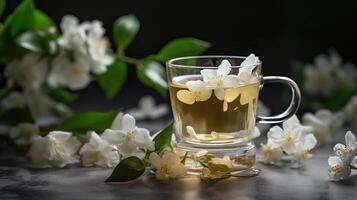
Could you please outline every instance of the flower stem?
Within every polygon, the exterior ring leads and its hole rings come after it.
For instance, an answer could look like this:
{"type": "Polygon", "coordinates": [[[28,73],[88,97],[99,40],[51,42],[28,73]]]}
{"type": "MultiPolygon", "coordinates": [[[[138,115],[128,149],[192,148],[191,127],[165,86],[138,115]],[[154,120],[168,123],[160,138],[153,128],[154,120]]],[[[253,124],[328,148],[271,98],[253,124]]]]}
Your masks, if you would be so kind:
{"type": "Polygon", "coordinates": [[[140,63],[140,60],[135,58],[124,56],[126,55],[118,55],[118,59],[119,59],[130,64],[137,65],[140,63]]]}

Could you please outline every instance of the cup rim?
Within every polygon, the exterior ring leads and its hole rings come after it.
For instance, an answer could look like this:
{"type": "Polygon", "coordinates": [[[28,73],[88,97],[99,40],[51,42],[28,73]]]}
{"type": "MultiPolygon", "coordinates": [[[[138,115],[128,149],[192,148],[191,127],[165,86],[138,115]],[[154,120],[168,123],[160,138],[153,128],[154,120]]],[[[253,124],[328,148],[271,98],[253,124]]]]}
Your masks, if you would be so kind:
{"type": "MultiPolygon", "coordinates": [[[[225,59],[223,58],[232,59],[244,59],[248,57],[244,56],[223,55],[203,55],[199,56],[191,56],[179,57],[171,59],[166,62],[166,66],[170,67],[183,68],[188,68],[205,69],[209,68],[213,69],[217,69],[219,67],[217,66],[204,66],[190,65],[174,64],[173,62],[190,59],[201,58],[220,58],[225,59]]],[[[262,62],[260,59],[259,59],[257,63],[254,65],[249,65],[243,67],[248,67],[257,66],[263,63],[262,62]]],[[[231,68],[242,68],[242,66],[232,65],[231,68]]]]}

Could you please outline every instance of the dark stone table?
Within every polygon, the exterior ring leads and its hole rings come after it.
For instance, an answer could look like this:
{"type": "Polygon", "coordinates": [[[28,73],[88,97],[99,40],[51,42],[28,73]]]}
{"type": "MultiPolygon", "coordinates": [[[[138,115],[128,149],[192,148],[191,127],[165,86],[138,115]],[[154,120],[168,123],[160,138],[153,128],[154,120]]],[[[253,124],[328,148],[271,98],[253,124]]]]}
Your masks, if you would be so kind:
{"type": "Polygon", "coordinates": [[[73,166],[62,169],[33,169],[23,157],[0,153],[0,200],[10,199],[49,200],[54,199],[63,200],[61,199],[77,200],[82,199],[86,200],[97,199],[101,200],[120,199],[135,199],[156,200],[165,199],[169,200],[180,199],[220,199],[224,200],[237,199],[243,200],[254,199],[278,199],[287,200],[302,199],[306,200],[315,199],[336,199],[340,200],[357,199],[357,176],[352,176],[349,180],[341,182],[329,182],[327,174],[328,165],[327,160],[328,156],[332,153],[332,146],[324,146],[326,147],[315,150],[313,158],[307,161],[305,167],[300,169],[292,169],[288,167],[278,167],[268,166],[257,163],[257,167],[263,170],[259,176],[247,178],[232,178],[214,181],[202,181],[195,177],[189,177],[173,181],[163,182],[158,181],[150,174],[145,175],[141,178],[130,183],[118,184],[109,184],[103,183],[107,176],[111,173],[112,169],[92,168],[83,168],[79,166],[73,166]]]}

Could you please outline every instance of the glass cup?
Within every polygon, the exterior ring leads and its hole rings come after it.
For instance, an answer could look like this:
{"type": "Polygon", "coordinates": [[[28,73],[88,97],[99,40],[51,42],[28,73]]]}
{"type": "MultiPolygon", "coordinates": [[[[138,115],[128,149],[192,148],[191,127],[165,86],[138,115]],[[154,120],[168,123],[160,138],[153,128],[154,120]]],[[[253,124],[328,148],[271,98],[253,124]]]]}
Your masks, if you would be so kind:
{"type": "MultiPolygon", "coordinates": [[[[286,77],[276,76],[262,76],[261,72],[263,63],[259,60],[250,64],[245,62],[246,57],[234,56],[195,56],[193,57],[185,57],[172,59],[167,62],[167,73],[171,104],[174,120],[174,130],[177,148],[189,153],[187,158],[194,158],[197,153],[203,150],[217,157],[229,156],[234,164],[233,174],[239,175],[256,174],[258,171],[253,168],[255,161],[256,153],[253,139],[259,136],[259,131],[255,125],[257,124],[278,123],[287,119],[296,113],[300,103],[300,91],[296,83],[292,80],[286,77]],[[267,83],[281,83],[286,84],[291,88],[292,96],[291,102],[289,106],[283,113],[273,116],[257,116],[256,112],[260,89],[267,83]]],[[[197,165],[194,159],[188,159],[187,165],[191,172],[196,172],[201,170],[202,166],[197,165]]]]}

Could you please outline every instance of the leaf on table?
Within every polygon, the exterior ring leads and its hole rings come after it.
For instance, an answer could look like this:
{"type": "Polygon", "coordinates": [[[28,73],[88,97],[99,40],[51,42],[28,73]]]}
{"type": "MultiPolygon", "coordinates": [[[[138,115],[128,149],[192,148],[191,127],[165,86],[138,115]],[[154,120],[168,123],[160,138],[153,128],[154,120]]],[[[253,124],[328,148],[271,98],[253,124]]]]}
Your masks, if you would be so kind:
{"type": "Polygon", "coordinates": [[[68,103],[72,102],[78,99],[79,95],[75,93],[71,92],[61,88],[57,88],[53,89],[49,89],[48,88],[47,93],[51,98],[52,99],[59,102],[68,103]]]}
{"type": "Polygon", "coordinates": [[[122,62],[123,61],[116,60],[112,65],[108,67],[107,72],[98,76],[97,80],[101,88],[105,91],[107,99],[109,100],[113,99],[119,90],[120,90],[124,83],[126,79],[128,71],[126,63],[122,62]]]}
{"type": "Polygon", "coordinates": [[[170,123],[166,128],[162,130],[157,134],[156,135],[153,140],[155,143],[155,152],[159,153],[164,149],[167,147],[169,148],[173,147],[171,146],[173,131],[173,123],[170,123]]]}
{"type": "Polygon", "coordinates": [[[80,113],[65,119],[57,128],[57,130],[59,130],[71,132],[78,135],[87,133],[87,131],[94,131],[100,134],[106,129],[110,127],[112,123],[118,112],[83,112],[85,113],[80,113]]]}
{"type": "Polygon", "coordinates": [[[132,156],[125,159],[120,162],[115,168],[112,173],[105,181],[106,182],[125,182],[133,180],[141,176],[145,171],[145,166],[144,162],[137,157],[132,156]]]}
{"type": "Polygon", "coordinates": [[[155,61],[149,61],[144,63],[137,66],[137,76],[140,81],[147,86],[152,88],[159,92],[161,95],[166,96],[168,87],[167,85],[166,78],[165,68],[159,63],[155,61]]]}
{"type": "Polygon", "coordinates": [[[166,62],[168,60],[176,57],[191,56],[199,55],[201,54],[209,48],[212,45],[208,42],[193,38],[179,38],[173,40],[168,43],[157,53],[156,58],[158,60],[162,62],[166,62]]]}
{"type": "Polygon", "coordinates": [[[129,14],[118,18],[115,22],[114,24],[113,31],[114,40],[118,48],[122,50],[126,49],[131,43],[137,34],[139,30],[140,26],[140,22],[138,20],[133,14],[129,14]]]}

